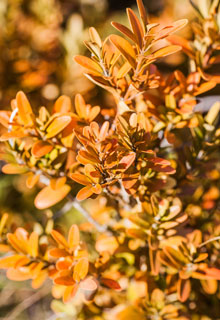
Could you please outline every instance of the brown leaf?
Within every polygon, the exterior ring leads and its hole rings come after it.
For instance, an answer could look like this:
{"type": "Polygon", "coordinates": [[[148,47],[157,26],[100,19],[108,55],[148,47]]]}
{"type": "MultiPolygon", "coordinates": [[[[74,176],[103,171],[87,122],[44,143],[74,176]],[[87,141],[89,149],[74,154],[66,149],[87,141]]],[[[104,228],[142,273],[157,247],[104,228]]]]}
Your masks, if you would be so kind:
{"type": "Polygon", "coordinates": [[[121,288],[118,282],[112,279],[106,278],[101,278],[100,280],[101,284],[102,284],[110,288],[110,289],[117,290],[121,290],[121,288]]]}
{"type": "Polygon", "coordinates": [[[128,8],[127,11],[127,13],[131,27],[136,38],[136,43],[138,44],[139,48],[142,48],[143,44],[143,39],[144,35],[142,27],[137,17],[132,9],[128,8]]]}

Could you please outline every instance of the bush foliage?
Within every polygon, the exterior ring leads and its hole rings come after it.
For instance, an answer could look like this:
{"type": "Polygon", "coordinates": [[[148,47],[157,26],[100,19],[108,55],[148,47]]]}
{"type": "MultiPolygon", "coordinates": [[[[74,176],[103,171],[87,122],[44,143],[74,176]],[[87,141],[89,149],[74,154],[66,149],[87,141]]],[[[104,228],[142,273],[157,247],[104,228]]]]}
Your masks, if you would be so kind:
{"type": "Polygon", "coordinates": [[[3,143],[1,158],[5,163],[2,168],[3,174],[18,174],[22,176],[27,188],[37,188],[38,192],[34,200],[35,207],[45,211],[58,203],[63,211],[68,203],[84,216],[89,223],[73,224],[65,235],[51,218],[40,230],[30,225],[16,225],[8,213],[3,212],[0,224],[0,250],[3,254],[0,260],[0,269],[6,269],[6,278],[16,281],[30,280],[34,289],[45,286],[50,278],[52,295],[57,299],[62,297],[64,304],[77,305],[77,312],[71,319],[116,319],[120,320],[149,319],[180,320],[195,319],[220,319],[219,303],[220,295],[220,245],[219,194],[220,180],[220,137],[219,118],[220,104],[218,96],[211,96],[207,93],[220,83],[220,76],[215,72],[220,60],[220,1],[205,1],[207,6],[191,2],[199,17],[191,25],[193,36],[191,41],[174,34],[188,25],[185,18],[165,26],[155,23],[151,23],[141,0],[137,0],[139,16],[131,9],[126,9],[130,28],[117,22],[111,22],[118,33],[108,36],[103,42],[95,28],[89,28],[90,39],[84,42],[92,56],[75,55],[74,59],[83,68],[86,77],[114,97],[114,104],[103,107],[87,104],[81,94],[76,94],[74,104],[68,96],[62,95],[55,102],[51,112],[45,106],[39,106],[38,112],[34,112],[24,91],[19,91],[11,103],[11,111],[0,110],[0,122],[5,129],[0,139],[3,143]],[[181,50],[188,56],[188,74],[177,69],[167,75],[160,70],[160,59],[175,53],[181,50]]]}

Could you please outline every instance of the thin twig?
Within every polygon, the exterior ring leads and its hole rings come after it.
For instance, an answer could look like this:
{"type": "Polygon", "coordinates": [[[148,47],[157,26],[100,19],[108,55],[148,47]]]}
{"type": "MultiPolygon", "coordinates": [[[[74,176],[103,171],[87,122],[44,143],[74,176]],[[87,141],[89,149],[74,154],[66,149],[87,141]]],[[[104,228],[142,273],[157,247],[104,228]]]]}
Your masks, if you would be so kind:
{"type": "Polygon", "coordinates": [[[205,245],[211,242],[215,241],[220,240],[220,236],[219,236],[212,238],[200,244],[199,247],[200,248],[205,245]]]}
{"type": "Polygon", "coordinates": [[[82,214],[88,221],[90,223],[95,226],[98,231],[102,233],[102,232],[106,232],[107,230],[107,226],[101,225],[94,219],[93,218],[82,206],[77,200],[73,199],[72,200],[72,206],[82,214]]]}
{"type": "Polygon", "coordinates": [[[51,290],[46,286],[41,290],[35,293],[31,296],[22,301],[21,303],[17,305],[14,309],[9,315],[5,317],[5,320],[16,320],[19,315],[20,314],[41,299],[49,294],[51,290]]]}

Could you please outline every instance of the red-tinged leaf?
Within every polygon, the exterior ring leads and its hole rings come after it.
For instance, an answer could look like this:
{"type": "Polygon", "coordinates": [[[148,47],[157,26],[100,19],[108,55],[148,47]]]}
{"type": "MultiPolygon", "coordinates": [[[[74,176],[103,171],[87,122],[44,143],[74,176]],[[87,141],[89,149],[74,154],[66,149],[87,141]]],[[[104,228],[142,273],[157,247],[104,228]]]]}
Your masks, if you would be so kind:
{"type": "Polygon", "coordinates": [[[66,249],[70,248],[68,246],[68,244],[66,240],[58,231],[54,230],[52,230],[51,233],[51,235],[57,243],[66,249]]]}
{"type": "Polygon", "coordinates": [[[63,95],[59,97],[56,101],[54,105],[53,112],[54,113],[66,113],[71,112],[71,99],[67,96],[63,95]]]}
{"type": "Polygon", "coordinates": [[[54,249],[50,249],[48,252],[48,253],[51,257],[58,258],[65,257],[69,255],[69,254],[65,249],[57,248],[52,248],[54,249]]]}
{"type": "Polygon", "coordinates": [[[60,276],[62,277],[58,277],[54,279],[54,284],[66,286],[72,286],[76,283],[75,282],[72,278],[71,276],[60,276]]]}
{"type": "Polygon", "coordinates": [[[102,285],[106,286],[111,289],[116,290],[121,290],[121,288],[118,282],[112,279],[106,278],[101,278],[100,281],[102,285]]]}
{"type": "Polygon", "coordinates": [[[111,23],[113,27],[114,27],[122,33],[128,37],[135,43],[136,43],[136,39],[134,34],[132,33],[130,29],[129,29],[125,26],[121,24],[116,22],[113,22],[111,23]]]}
{"type": "Polygon", "coordinates": [[[71,188],[69,185],[65,184],[60,188],[56,190],[54,190],[49,186],[46,187],[41,190],[36,197],[34,202],[35,206],[39,209],[45,209],[50,207],[54,205],[64,199],[67,195],[70,192],[71,188]]]}
{"type": "Polygon", "coordinates": [[[22,270],[10,268],[11,269],[8,269],[6,274],[8,278],[9,279],[15,281],[22,281],[29,280],[31,278],[31,274],[28,272],[27,271],[25,272],[22,270]]]}
{"type": "Polygon", "coordinates": [[[177,45],[169,45],[171,46],[164,47],[152,53],[153,58],[155,59],[162,58],[166,56],[177,52],[181,50],[181,47],[177,45]]]}
{"type": "Polygon", "coordinates": [[[103,71],[101,67],[96,62],[91,59],[87,57],[78,55],[74,57],[74,60],[83,67],[87,69],[87,72],[91,73],[92,75],[101,76],[103,73],[103,71]]]}
{"type": "Polygon", "coordinates": [[[27,187],[31,189],[32,188],[38,183],[40,176],[41,175],[35,175],[34,173],[30,172],[29,171],[26,182],[27,187]]]}
{"type": "Polygon", "coordinates": [[[70,178],[74,180],[74,181],[78,183],[86,186],[91,185],[91,183],[87,177],[86,175],[79,174],[75,173],[71,173],[73,174],[70,174],[70,178]]]}
{"type": "Polygon", "coordinates": [[[31,106],[25,94],[21,91],[19,91],[16,96],[16,100],[18,109],[19,115],[24,124],[24,125],[31,126],[33,125],[33,115],[34,117],[31,106]]]}
{"type": "Polygon", "coordinates": [[[188,298],[190,294],[191,288],[190,280],[188,278],[187,280],[179,279],[177,283],[177,289],[178,297],[181,302],[185,302],[188,298]]]}
{"type": "MultiPolygon", "coordinates": [[[[21,259],[23,259],[24,256],[20,255],[15,255],[6,257],[0,259],[0,269],[6,269],[14,267],[21,259]]],[[[28,260],[29,262],[29,259],[28,260]]]]}
{"type": "Polygon", "coordinates": [[[77,225],[72,225],[69,231],[68,236],[68,242],[69,248],[74,249],[79,245],[80,240],[80,236],[79,229],[77,225]]]}
{"type": "Polygon", "coordinates": [[[49,142],[41,140],[36,141],[33,145],[32,150],[31,148],[32,155],[38,158],[45,156],[47,154],[53,150],[53,147],[49,142]]]}
{"type": "Polygon", "coordinates": [[[89,262],[87,258],[83,258],[79,260],[76,264],[74,268],[73,278],[76,282],[80,282],[79,281],[84,279],[86,276],[88,272],[89,266],[89,262]]]}
{"type": "Polygon", "coordinates": [[[127,14],[129,19],[130,25],[136,38],[136,43],[138,44],[139,48],[142,48],[143,44],[143,41],[144,35],[142,27],[136,15],[132,9],[128,8],[127,10],[127,14]]]}
{"type": "Polygon", "coordinates": [[[0,141],[6,141],[10,139],[23,138],[27,136],[27,135],[24,131],[20,130],[21,131],[13,131],[5,133],[2,136],[1,134],[0,141]]]}
{"type": "Polygon", "coordinates": [[[55,136],[61,132],[71,121],[72,120],[71,116],[66,115],[62,115],[64,116],[57,117],[53,120],[47,128],[47,133],[46,138],[49,139],[55,136]]]}
{"type": "Polygon", "coordinates": [[[156,164],[159,164],[163,166],[170,166],[170,164],[171,164],[169,160],[164,159],[160,158],[151,158],[153,159],[149,159],[147,160],[156,164]]]}
{"type": "Polygon", "coordinates": [[[6,174],[22,174],[27,172],[28,170],[29,169],[25,166],[16,164],[7,164],[2,167],[2,172],[6,174]]]}
{"type": "Polygon", "coordinates": [[[87,278],[80,282],[80,289],[88,291],[92,291],[97,290],[98,287],[97,282],[96,280],[91,277],[87,277],[87,278]]]}
{"type": "Polygon", "coordinates": [[[111,35],[109,39],[116,47],[124,57],[130,64],[134,69],[136,66],[136,55],[134,50],[131,44],[126,40],[119,36],[115,35],[111,35]]]}
{"type": "Polygon", "coordinates": [[[136,153],[132,152],[134,153],[131,153],[125,156],[120,160],[119,165],[119,169],[121,169],[125,171],[126,170],[132,165],[135,160],[136,156],[136,153]]]}
{"type": "Polygon", "coordinates": [[[90,197],[93,193],[91,189],[91,186],[87,186],[83,188],[78,192],[78,193],[76,197],[78,201],[81,201],[86,199],[90,197]]]}
{"type": "Polygon", "coordinates": [[[148,19],[146,11],[144,6],[142,0],[137,0],[137,4],[140,16],[142,20],[144,26],[146,29],[146,25],[148,24],[148,19]]]}
{"type": "Polygon", "coordinates": [[[63,302],[66,303],[70,301],[72,299],[73,299],[76,294],[78,290],[79,286],[78,284],[74,284],[73,286],[69,287],[66,288],[63,295],[63,302]]]}

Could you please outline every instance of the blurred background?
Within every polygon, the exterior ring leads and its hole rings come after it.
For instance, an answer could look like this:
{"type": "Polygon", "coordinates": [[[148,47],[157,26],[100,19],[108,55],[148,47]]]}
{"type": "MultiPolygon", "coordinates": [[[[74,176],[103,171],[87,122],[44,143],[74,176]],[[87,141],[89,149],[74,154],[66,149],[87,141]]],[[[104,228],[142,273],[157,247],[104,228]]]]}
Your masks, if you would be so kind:
{"type": "MultiPolygon", "coordinates": [[[[50,108],[58,96],[62,94],[68,95],[73,99],[76,93],[82,93],[87,102],[97,103],[104,108],[108,105],[114,103],[110,95],[97,88],[83,76],[82,70],[73,60],[73,56],[77,54],[87,54],[83,41],[88,39],[88,28],[93,25],[99,32],[103,39],[110,34],[116,32],[110,24],[112,20],[125,24],[127,23],[125,8],[129,6],[137,11],[135,0],[0,0],[0,109],[10,109],[10,100],[14,98],[18,90],[24,90],[32,104],[34,110],[37,111],[40,106],[44,105],[50,108]]],[[[65,319],[74,319],[76,311],[72,305],[63,305],[61,301],[52,301],[50,294],[50,284],[36,292],[31,288],[29,283],[13,283],[6,279],[4,272],[0,272],[0,319],[11,320],[24,320],[28,319],[37,320],[48,320],[61,319],[60,315],[65,311],[65,319]]],[[[80,215],[67,207],[67,213],[62,215],[63,202],[50,210],[40,211],[34,207],[33,200],[38,190],[27,190],[21,176],[16,177],[0,175],[0,210],[1,214],[5,212],[13,213],[13,225],[26,226],[33,228],[49,228],[48,224],[60,224],[65,232],[72,223],[84,221],[80,215]],[[53,216],[58,217],[54,222],[53,216]]],[[[143,0],[151,18],[151,22],[160,22],[163,26],[181,18],[193,18],[193,13],[188,0],[143,0]]],[[[186,59],[183,54],[176,54],[161,62],[160,68],[164,73],[168,73],[177,67],[184,72],[187,68],[186,59]]],[[[185,27],[183,36],[190,37],[189,31],[185,27]]],[[[93,206],[90,202],[88,208],[92,211],[93,206]]]]}

